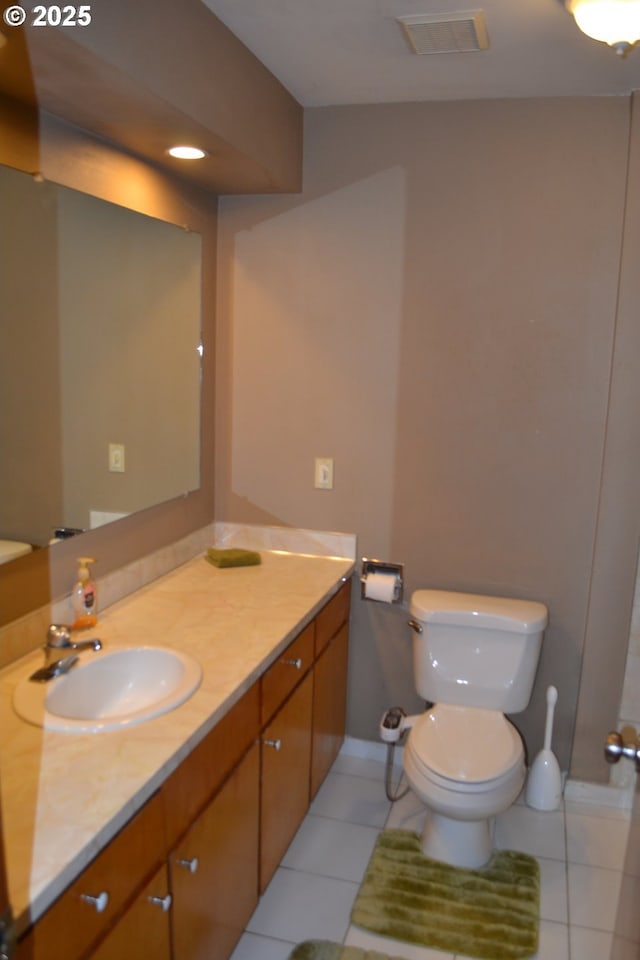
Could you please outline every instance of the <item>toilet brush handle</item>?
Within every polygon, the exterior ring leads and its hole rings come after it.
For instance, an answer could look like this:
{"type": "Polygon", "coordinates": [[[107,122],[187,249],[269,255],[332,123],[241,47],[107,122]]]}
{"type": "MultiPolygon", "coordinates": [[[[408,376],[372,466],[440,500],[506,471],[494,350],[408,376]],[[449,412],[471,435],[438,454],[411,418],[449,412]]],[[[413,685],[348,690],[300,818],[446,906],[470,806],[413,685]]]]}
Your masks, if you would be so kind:
{"type": "Polygon", "coordinates": [[[554,686],[550,686],[547,691],[546,695],[547,707],[544,742],[544,750],[549,751],[551,747],[552,731],[554,711],[557,700],[558,692],[554,686]]]}

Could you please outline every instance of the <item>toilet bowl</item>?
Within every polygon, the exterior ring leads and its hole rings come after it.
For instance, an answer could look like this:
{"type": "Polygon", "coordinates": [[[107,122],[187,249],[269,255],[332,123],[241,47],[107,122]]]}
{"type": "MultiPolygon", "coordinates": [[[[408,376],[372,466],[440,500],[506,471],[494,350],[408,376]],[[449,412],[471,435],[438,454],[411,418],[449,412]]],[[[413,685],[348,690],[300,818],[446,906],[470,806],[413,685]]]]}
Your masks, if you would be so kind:
{"type": "Polygon", "coordinates": [[[402,728],[410,730],[402,761],[409,786],[428,808],[421,844],[425,855],[458,866],[476,868],[486,864],[492,855],[492,819],[511,805],[522,790],[526,774],[524,745],[520,734],[505,714],[521,712],[529,703],[548,615],[545,605],[537,602],[422,589],[413,594],[411,604],[414,676],[417,693],[433,705],[423,714],[403,719],[402,728]]]}
{"type": "Polygon", "coordinates": [[[514,727],[501,713],[470,707],[438,705],[417,718],[411,729],[404,753],[405,775],[413,791],[429,809],[422,838],[422,849],[426,856],[470,869],[481,866],[490,859],[493,845],[490,819],[510,807],[522,789],[526,773],[522,740],[514,727]]]}

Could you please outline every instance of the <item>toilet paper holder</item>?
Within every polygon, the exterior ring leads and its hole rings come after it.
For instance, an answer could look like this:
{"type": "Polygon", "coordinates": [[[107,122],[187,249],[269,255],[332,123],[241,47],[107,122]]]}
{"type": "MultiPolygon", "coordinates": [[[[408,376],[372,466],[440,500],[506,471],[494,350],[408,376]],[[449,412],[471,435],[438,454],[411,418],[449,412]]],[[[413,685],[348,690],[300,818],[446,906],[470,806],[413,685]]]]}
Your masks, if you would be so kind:
{"type": "Polygon", "coordinates": [[[401,603],[403,598],[404,578],[404,564],[387,562],[377,559],[362,558],[362,564],[360,580],[361,584],[361,595],[362,599],[372,599],[366,596],[366,584],[368,576],[374,574],[381,574],[390,575],[395,578],[392,603],[401,603]]]}

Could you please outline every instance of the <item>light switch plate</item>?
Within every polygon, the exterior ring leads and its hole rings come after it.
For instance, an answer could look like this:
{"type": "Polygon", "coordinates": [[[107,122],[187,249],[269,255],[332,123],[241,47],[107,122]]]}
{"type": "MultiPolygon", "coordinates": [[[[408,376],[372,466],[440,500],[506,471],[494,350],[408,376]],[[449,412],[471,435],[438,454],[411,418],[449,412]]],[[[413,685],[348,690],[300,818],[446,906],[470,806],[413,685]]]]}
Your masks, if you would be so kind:
{"type": "Polygon", "coordinates": [[[334,463],[333,458],[316,458],[315,463],[314,486],[318,489],[324,489],[329,490],[333,489],[334,463]]]}
{"type": "Polygon", "coordinates": [[[125,472],[125,444],[109,443],[108,448],[109,472],[125,472]]]}

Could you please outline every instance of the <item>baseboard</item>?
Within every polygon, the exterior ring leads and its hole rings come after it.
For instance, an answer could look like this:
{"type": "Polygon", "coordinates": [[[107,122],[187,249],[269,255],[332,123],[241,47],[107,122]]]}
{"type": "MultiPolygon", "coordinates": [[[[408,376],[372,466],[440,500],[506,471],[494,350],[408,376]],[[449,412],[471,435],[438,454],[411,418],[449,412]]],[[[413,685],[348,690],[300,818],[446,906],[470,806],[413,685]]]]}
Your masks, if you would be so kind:
{"type": "MultiPolygon", "coordinates": [[[[340,753],[344,755],[358,758],[378,761],[382,763],[386,763],[388,744],[381,742],[364,740],[346,736],[341,748],[340,753]]],[[[400,763],[402,758],[403,746],[397,746],[395,750],[394,762],[400,763]]]]}
{"type": "Polygon", "coordinates": [[[564,789],[564,801],[620,808],[621,809],[630,810],[633,804],[634,790],[610,785],[568,779],[564,789]]]}
{"type": "MultiPolygon", "coordinates": [[[[609,785],[565,779],[567,774],[563,773],[564,791],[564,801],[612,807],[627,810],[631,809],[634,795],[633,789],[617,787],[609,785]]],[[[347,756],[377,761],[385,764],[387,757],[387,744],[380,741],[370,741],[347,736],[344,741],[340,753],[347,756]]],[[[394,762],[400,764],[402,760],[403,747],[399,745],[395,748],[394,762]]]]}

